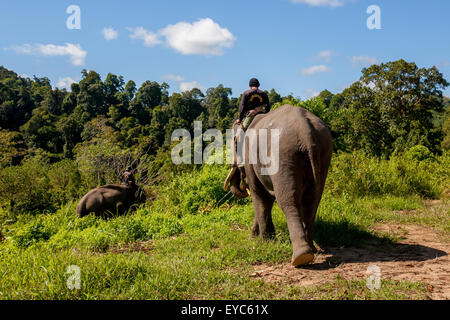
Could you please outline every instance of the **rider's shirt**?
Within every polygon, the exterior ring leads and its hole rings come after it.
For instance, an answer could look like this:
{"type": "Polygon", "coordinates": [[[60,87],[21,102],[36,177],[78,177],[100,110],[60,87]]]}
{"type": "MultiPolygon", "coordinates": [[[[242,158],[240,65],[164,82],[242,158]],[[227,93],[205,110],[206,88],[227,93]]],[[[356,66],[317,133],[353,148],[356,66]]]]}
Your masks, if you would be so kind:
{"type": "Polygon", "coordinates": [[[259,89],[253,90],[250,89],[244,92],[241,99],[240,108],[239,118],[242,122],[242,120],[247,114],[251,110],[253,110],[258,107],[264,107],[266,112],[270,112],[270,105],[268,95],[263,91],[259,89]]]}

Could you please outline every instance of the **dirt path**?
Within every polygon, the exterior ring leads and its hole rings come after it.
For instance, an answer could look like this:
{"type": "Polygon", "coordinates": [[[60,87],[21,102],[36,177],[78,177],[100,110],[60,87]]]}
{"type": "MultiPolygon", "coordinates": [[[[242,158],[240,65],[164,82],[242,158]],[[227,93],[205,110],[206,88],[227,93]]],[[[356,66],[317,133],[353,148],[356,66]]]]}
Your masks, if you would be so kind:
{"type": "Polygon", "coordinates": [[[371,265],[377,265],[381,270],[381,279],[405,280],[427,283],[431,299],[450,299],[450,243],[445,241],[431,228],[413,225],[391,225],[379,226],[375,229],[401,236],[405,239],[399,241],[387,250],[380,250],[379,248],[367,246],[362,248],[349,247],[345,248],[322,248],[322,252],[317,255],[312,265],[301,268],[294,268],[288,263],[277,265],[256,265],[252,276],[268,282],[276,282],[287,283],[302,286],[313,286],[322,284],[334,279],[337,273],[347,279],[367,279],[366,269],[371,265]]]}

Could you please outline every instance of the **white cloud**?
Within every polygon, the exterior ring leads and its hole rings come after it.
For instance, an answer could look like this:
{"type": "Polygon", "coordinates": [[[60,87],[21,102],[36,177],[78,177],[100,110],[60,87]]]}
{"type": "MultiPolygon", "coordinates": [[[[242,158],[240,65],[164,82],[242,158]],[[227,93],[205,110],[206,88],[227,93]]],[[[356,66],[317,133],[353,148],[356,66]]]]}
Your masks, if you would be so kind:
{"type": "Polygon", "coordinates": [[[308,88],[308,89],[305,90],[305,91],[309,96],[310,98],[315,97],[319,95],[319,91],[318,93],[316,90],[308,88]]]}
{"type": "Polygon", "coordinates": [[[180,82],[180,84],[179,84],[181,92],[187,91],[191,90],[195,88],[202,90],[206,89],[201,84],[196,81],[192,81],[190,82],[180,82]]]}
{"type": "Polygon", "coordinates": [[[151,47],[159,44],[163,42],[159,39],[159,37],[156,33],[147,30],[142,27],[137,27],[135,28],[128,28],[126,29],[133,33],[131,33],[130,36],[131,39],[142,40],[145,47],[151,47]]]}
{"type": "Polygon", "coordinates": [[[163,43],[163,38],[169,47],[185,55],[200,55],[207,56],[222,55],[224,49],[232,47],[236,39],[228,29],[224,28],[209,18],[204,18],[192,23],[184,22],[179,22],[175,24],[166,26],[157,32],[147,30],[142,27],[131,28],[127,28],[131,33],[129,38],[143,40],[145,46],[151,47],[163,43]]]}
{"type": "Polygon", "coordinates": [[[84,65],[85,59],[87,55],[87,51],[83,50],[79,44],[66,43],[64,46],[62,46],[51,44],[34,44],[36,45],[25,44],[21,46],[15,46],[7,48],[16,52],[16,53],[28,55],[56,56],[63,56],[67,55],[70,56],[70,60],[73,65],[80,66],[84,65]]]}
{"type": "Polygon", "coordinates": [[[164,76],[163,79],[171,81],[179,82],[184,80],[184,78],[179,75],[168,74],[164,76]]]}
{"type": "Polygon", "coordinates": [[[318,58],[323,60],[327,62],[330,62],[332,58],[335,54],[332,50],[322,50],[324,51],[320,51],[317,55],[318,58]]]}
{"type": "Polygon", "coordinates": [[[337,7],[342,6],[344,5],[344,1],[342,0],[291,0],[292,3],[302,3],[307,4],[311,6],[318,6],[337,7]]]}
{"type": "Polygon", "coordinates": [[[206,88],[199,83],[200,82],[194,81],[185,81],[184,77],[183,77],[179,75],[168,74],[163,77],[163,79],[171,81],[178,82],[179,83],[179,87],[181,91],[182,92],[191,90],[195,88],[202,90],[206,88]]]}
{"type": "Polygon", "coordinates": [[[183,54],[188,55],[192,54],[210,56],[223,54],[223,49],[232,47],[234,42],[236,39],[228,29],[220,27],[216,22],[209,18],[205,18],[192,23],[180,22],[174,25],[169,25],[161,30],[160,32],[166,39],[167,44],[175,50],[183,54]]]}
{"type": "Polygon", "coordinates": [[[324,65],[316,65],[308,68],[305,68],[301,70],[301,75],[307,77],[307,76],[311,76],[318,73],[326,72],[330,72],[331,70],[330,68],[324,65]]]}
{"type": "Polygon", "coordinates": [[[76,82],[76,81],[69,77],[64,77],[59,79],[56,85],[57,88],[63,88],[70,89],[72,83],[76,82]]]}
{"type": "Polygon", "coordinates": [[[434,65],[437,66],[435,67],[442,68],[450,66],[450,61],[448,60],[444,60],[434,65]]]}
{"type": "Polygon", "coordinates": [[[376,57],[366,56],[353,56],[351,59],[351,63],[353,67],[371,65],[375,64],[379,61],[378,60],[376,57]]]}
{"type": "Polygon", "coordinates": [[[106,40],[108,41],[117,39],[118,37],[118,33],[115,29],[106,27],[104,29],[103,27],[102,33],[105,39],[106,40]]]}

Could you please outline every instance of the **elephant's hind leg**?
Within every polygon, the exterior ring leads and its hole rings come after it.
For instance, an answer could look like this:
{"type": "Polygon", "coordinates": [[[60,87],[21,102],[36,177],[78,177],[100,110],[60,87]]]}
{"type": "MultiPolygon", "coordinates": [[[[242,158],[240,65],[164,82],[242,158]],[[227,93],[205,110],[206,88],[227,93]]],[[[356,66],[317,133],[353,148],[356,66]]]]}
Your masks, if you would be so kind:
{"type": "Polygon", "coordinates": [[[308,197],[307,197],[303,199],[302,204],[302,211],[304,212],[305,228],[306,234],[306,238],[309,244],[316,254],[317,250],[315,246],[313,241],[314,235],[314,227],[316,214],[318,205],[316,200],[308,197]]]}
{"type": "Polygon", "coordinates": [[[116,215],[118,215],[119,216],[124,214],[125,212],[125,207],[123,203],[122,202],[118,202],[116,205],[116,215]]]}
{"type": "Polygon", "coordinates": [[[252,230],[252,237],[259,236],[263,238],[273,238],[275,234],[275,229],[272,220],[271,210],[272,210],[274,199],[271,195],[266,192],[262,190],[254,191],[252,189],[251,193],[252,199],[255,215],[252,230]]]}
{"type": "Polygon", "coordinates": [[[295,266],[307,264],[313,261],[314,257],[314,249],[310,244],[307,237],[306,223],[302,206],[299,200],[305,188],[302,188],[293,182],[291,184],[287,183],[283,185],[283,187],[276,190],[276,195],[277,203],[285,214],[293,251],[291,263],[295,266]]]}

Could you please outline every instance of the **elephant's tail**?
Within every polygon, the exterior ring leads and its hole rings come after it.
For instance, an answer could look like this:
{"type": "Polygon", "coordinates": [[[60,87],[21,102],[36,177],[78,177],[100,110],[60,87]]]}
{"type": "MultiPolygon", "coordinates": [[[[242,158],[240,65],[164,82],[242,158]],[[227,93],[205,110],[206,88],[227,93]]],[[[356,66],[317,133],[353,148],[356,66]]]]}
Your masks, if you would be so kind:
{"type": "Polygon", "coordinates": [[[320,153],[316,145],[310,145],[312,146],[308,146],[308,158],[309,158],[313,176],[314,182],[314,192],[316,196],[320,195],[321,189],[321,182],[320,161],[320,153]]]}
{"type": "Polygon", "coordinates": [[[314,183],[313,184],[313,188],[315,196],[320,199],[321,191],[322,180],[321,176],[321,153],[319,144],[319,139],[316,134],[316,132],[312,129],[313,127],[309,119],[305,119],[307,121],[302,123],[302,132],[305,136],[305,138],[302,145],[303,145],[302,152],[307,154],[308,160],[309,160],[312,171],[314,183]]]}

